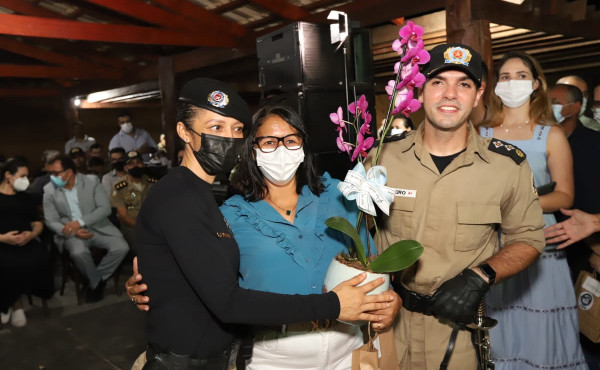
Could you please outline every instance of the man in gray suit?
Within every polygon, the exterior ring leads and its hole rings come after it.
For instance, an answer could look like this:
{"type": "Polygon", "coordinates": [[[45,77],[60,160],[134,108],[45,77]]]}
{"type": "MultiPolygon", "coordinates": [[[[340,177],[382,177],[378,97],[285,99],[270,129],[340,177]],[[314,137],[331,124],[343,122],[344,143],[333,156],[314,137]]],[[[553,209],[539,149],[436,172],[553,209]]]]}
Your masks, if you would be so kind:
{"type": "Polygon", "coordinates": [[[64,240],[64,245],[79,270],[86,275],[89,280],[89,286],[86,291],[85,297],[88,302],[94,302],[102,299],[105,282],[117,268],[128,252],[128,246],[121,233],[108,219],[111,212],[111,206],[107,195],[97,177],[80,174],[76,173],[73,161],[67,156],[59,156],[50,162],[49,171],[51,181],[44,188],[43,204],[46,223],[49,228],[56,233],[57,237],[64,240]],[[96,267],[89,250],[91,246],[106,249],[107,253],[96,267]]]}

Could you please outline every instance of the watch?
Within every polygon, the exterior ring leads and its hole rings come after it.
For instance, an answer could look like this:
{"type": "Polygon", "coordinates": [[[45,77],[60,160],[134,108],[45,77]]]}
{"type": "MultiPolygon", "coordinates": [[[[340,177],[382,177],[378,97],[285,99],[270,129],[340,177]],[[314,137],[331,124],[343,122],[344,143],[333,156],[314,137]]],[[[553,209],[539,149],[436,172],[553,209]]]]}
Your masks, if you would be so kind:
{"type": "Polygon", "coordinates": [[[496,272],[489,264],[485,263],[486,264],[479,265],[478,267],[484,275],[488,278],[490,286],[494,284],[496,277],[496,272]]]}

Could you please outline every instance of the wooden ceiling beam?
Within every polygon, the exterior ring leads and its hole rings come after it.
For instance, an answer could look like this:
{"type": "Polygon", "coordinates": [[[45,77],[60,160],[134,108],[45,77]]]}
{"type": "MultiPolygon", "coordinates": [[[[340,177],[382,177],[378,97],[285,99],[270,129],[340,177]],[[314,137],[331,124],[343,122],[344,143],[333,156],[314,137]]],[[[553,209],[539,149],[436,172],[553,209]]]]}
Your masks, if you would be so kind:
{"type": "Polygon", "coordinates": [[[311,14],[303,8],[294,5],[284,0],[250,0],[252,3],[257,4],[266,9],[279,15],[280,16],[289,20],[296,21],[300,20],[309,16],[311,14]]]}
{"type": "Polygon", "coordinates": [[[94,69],[102,73],[106,73],[115,72],[115,70],[104,67],[103,66],[88,62],[76,57],[66,55],[47,50],[21,42],[12,39],[7,37],[0,36],[0,49],[6,50],[16,54],[22,55],[59,66],[69,67],[94,69]]]}
{"type": "Polygon", "coordinates": [[[246,0],[234,0],[222,5],[218,6],[210,10],[210,11],[215,13],[218,14],[222,14],[236,9],[247,4],[249,2],[246,0]]]}
{"type": "Polygon", "coordinates": [[[520,28],[525,27],[532,30],[541,31],[552,34],[557,33],[570,36],[578,36],[595,39],[600,38],[600,30],[595,22],[585,21],[572,22],[569,17],[554,15],[538,15],[518,5],[509,3],[499,0],[489,0],[485,1],[472,1],[472,19],[479,19],[488,20],[491,22],[520,28]]]}
{"type": "Polygon", "coordinates": [[[123,77],[120,71],[110,72],[101,72],[95,69],[66,67],[47,66],[35,65],[22,65],[0,64],[0,77],[38,78],[57,79],[120,79],[123,77]]]}
{"type": "Polygon", "coordinates": [[[196,33],[157,29],[156,28],[124,25],[116,25],[89,23],[67,20],[62,20],[6,14],[0,14],[0,34],[16,35],[30,37],[53,38],[72,40],[81,40],[136,44],[167,45],[192,46],[199,47],[203,46],[216,47],[235,47],[237,42],[232,35],[221,34],[216,37],[207,37],[205,33],[196,33]]]}
{"type": "Polygon", "coordinates": [[[69,18],[63,15],[23,0],[0,0],[0,6],[12,10],[17,13],[21,14],[26,15],[49,18],[67,19],[69,18]]]}
{"type": "Polygon", "coordinates": [[[60,96],[60,91],[56,88],[9,88],[0,88],[0,98],[30,98],[51,97],[60,96]]]}
{"type": "Polygon", "coordinates": [[[194,21],[199,22],[206,27],[214,29],[225,30],[239,36],[245,35],[248,31],[248,29],[235,22],[221,16],[192,3],[186,0],[152,0],[152,2],[160,5],[194,21]]]}

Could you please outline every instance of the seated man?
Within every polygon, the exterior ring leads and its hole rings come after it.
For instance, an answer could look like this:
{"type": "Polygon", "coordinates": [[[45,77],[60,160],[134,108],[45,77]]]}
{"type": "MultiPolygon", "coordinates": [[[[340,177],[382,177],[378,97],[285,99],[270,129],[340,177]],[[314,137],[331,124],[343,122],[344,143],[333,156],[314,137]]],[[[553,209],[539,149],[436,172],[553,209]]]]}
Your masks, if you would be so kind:
{"type": "Polygon", "coordinates": [[[50,162],[49,170],[51,177],[51,182],[44,187],[43,203],[45,219],[47,226],[56,233],[60,241],[64,241],[64,246],[70,254],[76,266],[89,279],[89,285],[85,293],[85,299],[89,302],[95,302],[102,299],[105,282],[117,268],[128,252],[128,246],[121,233],[109,220],[110,208],[109,200],[97,177],[80,174],[76,173],[73,161],[67,156],[59,156],[50,162]],[[96,267],[94,263],[89,248],[93,246],[107,250],[107,253],[96,267]]]}
{"type": "Polygon", "coordinates": [[[74,147],[70,150],[69,155],[70,159],[72,160],[75,166],[76,173],[85,174],[89,173],[89,171],[86,164],[86,157],[85,153],[82,148],[76,147],[74,147]]]}
{"type": "Polygon", "coordinates": [[[127,174],[124,180],[115,184],[111,199],[112,206],[116,208],[121,226],[121,230],[134,255],[136,255],[135,242],[135,231],[136,219],[142,204],[150,188],[157,180],[144,174],[144,164],[141,155],[135,151],[130,151],[127,155],[127,159],[124,168],[127,174]]]}

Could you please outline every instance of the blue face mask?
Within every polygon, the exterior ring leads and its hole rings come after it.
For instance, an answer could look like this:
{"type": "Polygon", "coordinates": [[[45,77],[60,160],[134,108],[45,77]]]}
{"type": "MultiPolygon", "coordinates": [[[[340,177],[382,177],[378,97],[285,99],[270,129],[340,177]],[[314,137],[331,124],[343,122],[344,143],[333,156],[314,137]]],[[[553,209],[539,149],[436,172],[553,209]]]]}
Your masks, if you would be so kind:
{"type": "MultiPolygon", "coordinates": [[[[565,117],[561,114],[563,107],[563,105],[559,104],[552,104],[552,108],[554,116],[558,123],[560,123],[570,116],[565,117]]],[[[565,104],[565,105],[569,105],[570,103],[569,104],[565,104]]]]}
{"type": "Polygon", "coordinates": [[[62,188],[66,185],[67,181],[68,180],[64,180],[60,177],[51,175],[50,178],[51,182],[55,185],[60,188],[62,188]]]}

